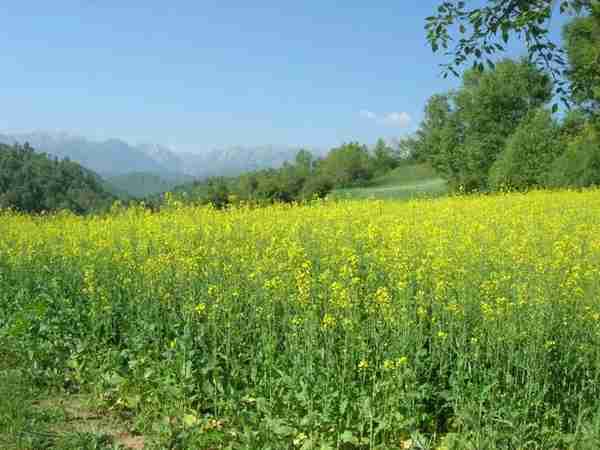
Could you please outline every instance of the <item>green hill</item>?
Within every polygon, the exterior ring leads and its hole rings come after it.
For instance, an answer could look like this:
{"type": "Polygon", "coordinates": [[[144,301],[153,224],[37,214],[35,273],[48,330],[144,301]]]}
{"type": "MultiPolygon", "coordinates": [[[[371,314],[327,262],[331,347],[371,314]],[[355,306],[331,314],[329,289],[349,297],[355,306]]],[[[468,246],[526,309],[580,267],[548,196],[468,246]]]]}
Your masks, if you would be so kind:
{"type": "Polygon", "coordinates": [[[349,198],[357,199],[364,198],[393,199],[407,199],[425,196],[433,196],[442,195],[447,192],[447,185],[445,181],[437,176],[431,167],[425,164],[415,163],[406,163],[382,176],[375,179],[366,187],[362,187],[343,189],[335,189],[329,196],[340,199],[349,198]]]}
{"type": "Polygon", "coordinates": [[[12,146],[0,144],[0,209],[9,208],[30,213],[36,213],[66,209],[80,214],[102,210],[108,208],[116,198],[105,189],[101,178],[93,172],[72,161],[53,158],[44,153],[37,153],[28,143],[22,146],[17,144],[12,146]]]}
{"type": "Polygon", "coordinates": [[[151,196],[172,190],[176,186],[189,182],[195,178],[183,175],[166,176],[162,176],[150,173],[137,172],[128,174],[109,177],[106,180],[111,187],[111,191],[117,193],[125,193],[132,197],[143,198],[151,196]]]}

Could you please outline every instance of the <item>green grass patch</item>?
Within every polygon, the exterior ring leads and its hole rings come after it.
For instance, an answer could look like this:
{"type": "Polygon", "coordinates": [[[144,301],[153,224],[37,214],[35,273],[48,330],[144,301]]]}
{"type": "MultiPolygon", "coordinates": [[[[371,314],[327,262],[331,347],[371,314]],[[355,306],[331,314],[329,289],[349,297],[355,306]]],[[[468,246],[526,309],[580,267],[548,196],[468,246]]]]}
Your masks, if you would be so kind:
{"type": "Polygon", "coordinates": [[[380,199],[392,199],[403,200],[424,197],[434,197],[446,194],[448,190],[446,181],[438,177],[430,167],[424,164],[409,164],[403,165],[384,175],[373,180],[368,186],[344,189],[336,189],[331,193],[331,197],[337,199],[367,199],[371,198],[380,199]]]}

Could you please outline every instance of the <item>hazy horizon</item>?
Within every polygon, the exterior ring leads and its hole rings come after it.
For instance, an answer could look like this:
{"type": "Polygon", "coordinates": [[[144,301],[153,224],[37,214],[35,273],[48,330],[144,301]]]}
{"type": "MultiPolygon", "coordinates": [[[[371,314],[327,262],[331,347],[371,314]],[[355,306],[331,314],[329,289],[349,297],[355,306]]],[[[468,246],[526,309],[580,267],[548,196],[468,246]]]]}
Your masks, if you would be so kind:
{"type": "MultiPolygon", "coordinates": [[[[0,117],[0,131],[9,134],[56,130],[98,141],[116,138],[131,144],[147,143],[163,145],[177,152],[202,152],[219,147],[269,145],[317,148],[330,148],[349,141],[373,143],[380,137],[390,139],[416,130],[427,98],[457,86],[458,79],[441,79],[439,65],[445,57],[433,54],[426,41],[423,20],[435,11],[437,0],[410,3],[388,0],[372,5],[357,1],[346,2],[343,7],[313,0],[295,4],[265,1],[250,6],[245,2],[177,2],[176,6],[153,1],[136,6],[123,6],[113,0],[96,4],[62,0],[50,3],[6,4],[0,13],[3,25],[0,34],[6,44],[0,51],[4,72],[0,94],[7,113],[0,117]]],[[[517,56],[523,52],[522,44],[514,44],[507,56],[517,56]]],[[[562,18],[552,24],[554,38],[558,41],[562,18]]]]}
{"type": "MultiPolygon", "coordinates": [[[[200,154],[209,152],[234,148],[260,148],[264,147],[285,148],[294,149],[298,148],[320,150],[329,150],[329,146],[314,146],[304,145],[300,143],[293,145],[266,141],[262,144],[246,145],[243,144],[217,145],[202,147],[198,146],[193,148],[180,149],[159,142],[141,141],[131,141],[117,136],[113,136],[104,138],[96,137],[91,137],[65,130],[51,130],[38,129],[34,130],[0,130],[0,136],[19,137],[26,137],[30,135],[46,136],[51,138],[80,139],[95,143],[103,143],[108,141],[117,140],[123,142],[132,147],[157,146],[165,148],[177,154],[200,154]]],[[[341,145],[345,142],[341,142],[335,145],[341,145]]],[[[19,141],[22,145],[25,141],[19,141]]]]}

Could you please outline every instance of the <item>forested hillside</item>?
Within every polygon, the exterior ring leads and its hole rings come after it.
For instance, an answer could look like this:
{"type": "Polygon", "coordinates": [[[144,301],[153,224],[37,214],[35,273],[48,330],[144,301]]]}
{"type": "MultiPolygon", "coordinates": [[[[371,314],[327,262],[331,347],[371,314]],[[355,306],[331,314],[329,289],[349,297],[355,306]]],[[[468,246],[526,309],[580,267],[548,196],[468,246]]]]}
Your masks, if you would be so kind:
{"type": "Polygon", "coordinates": [[[113,195],[106,191],[99,176],[76,163],[68,160],[59,160],[42,153],[37,153],[28,144],[11,146],[0,144],[0,209],[8,208],[29,213],[36,213],[54,211],[64,209],[70,210],[76,213],[85,213],[102,210],[110,206],[115,199],[113,195]]]}

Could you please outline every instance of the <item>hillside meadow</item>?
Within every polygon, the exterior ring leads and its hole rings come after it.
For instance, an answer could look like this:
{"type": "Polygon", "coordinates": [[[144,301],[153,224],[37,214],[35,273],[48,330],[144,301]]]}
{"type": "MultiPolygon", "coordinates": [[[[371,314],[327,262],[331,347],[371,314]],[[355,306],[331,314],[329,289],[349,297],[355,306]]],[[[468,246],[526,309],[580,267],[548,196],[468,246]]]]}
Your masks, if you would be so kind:
{"type": "Polygon", "coordinates": [[[342,188],[334,189],[328,196],[333,199],[357,199],[406,200],[421,198],[430,198],[447,194],[449,189],[446,181],[440,178],[431,167],[426,164],[411,162],[402,164],[367,183],[367,186],[348,188],[342,188]]]}
{"type": "Polygon", "coordinates": [[[309,205],[276,205],[264,208],[236,207],[221,212],[208,207],[185,207],[173,201],[158,214],[139,208],[117,209],[104,216],[78,217],[64,212],[50,216],[29,216],[6,211],[0,214],[0,357],[20,368],[23,379],[57,392],[87,394],[101,407],[129,418],[132,432],[147,436],[146,448],[266,449],[391,449],[598,448],[600,435],[600,190],[589,190],[442,198],[401,202],[371,201],[319,201],[309,205]]]}

